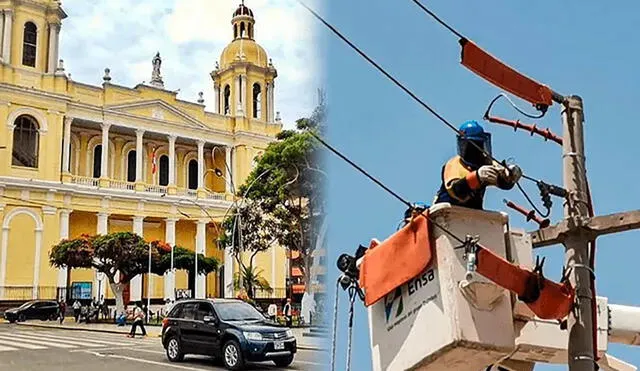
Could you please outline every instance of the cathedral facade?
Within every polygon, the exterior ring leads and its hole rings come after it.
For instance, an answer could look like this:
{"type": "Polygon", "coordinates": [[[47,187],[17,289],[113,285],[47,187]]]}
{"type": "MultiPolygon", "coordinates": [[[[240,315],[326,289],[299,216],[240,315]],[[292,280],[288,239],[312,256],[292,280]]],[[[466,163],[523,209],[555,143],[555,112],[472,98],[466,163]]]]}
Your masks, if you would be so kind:
{"type": "MultiPolygon", "coordinates": [[[[218,258],[223,268],[206,276],[191,277],[184,271],[168,272],[163,276],[138,275],[129,284],[125,300],[173,298],[177,292],[187,291],[198,297],[234,296],[232,277],[237,268],[230,257],[215,244],[223,215],[234,205],[234,190],[242,184],[260,155],[283,126],[274,108],[274,82],[278,74],[264,49],[255,40],[255,19],[251,10],[242,3],[232,15],[229,44],[222,52],[219,61],[212,61],[211,83],[215,92],[213,112],[205,111],[204,101],[190,102],[179,99],[177,93],[164,89],[160,53],[150,60],[150,82],[132,87],[121,86],[112,82],[109,69],[105,70],[102,85],[96,86],[74,81],[69,76],[59,55],[59,37],[66,14],[57,0],[0,0],[0,123],[0,215],[2,234],[0,249],[0,300],[52,299],[60,296],[61,289],[72,288],[76,296],[113,298],[107,282],[94,271],[83,269],[57,269],[50,266],[48,256],[51,247],[62,239],[131,230],[148,240],[160,240],[218,258]]],[[[279,247],[259,255],[256,261],[277,297],[284,297],[287,274],[285,251],[279,247]]]]}

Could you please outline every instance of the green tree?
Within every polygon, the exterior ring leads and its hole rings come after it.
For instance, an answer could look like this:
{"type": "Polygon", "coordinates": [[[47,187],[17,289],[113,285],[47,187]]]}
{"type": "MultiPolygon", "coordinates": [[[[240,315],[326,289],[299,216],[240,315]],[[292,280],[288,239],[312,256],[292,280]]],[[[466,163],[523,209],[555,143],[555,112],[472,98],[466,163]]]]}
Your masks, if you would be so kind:
{"type": "Polygon", "coordinates": [[[258,289],[268,292],[272,292],[273,290],[266,279],[263,276],[263,270],[259,268],[251,266],[241,266],[239,271],[234,274],[233,285],[234,283],[234,289],[238,290],[242,289],[246,290],[248,296],[251,298],[255,298],[255,290],[258,289]]]}
{"type": "MultiPolygon", "coordinates": [[[[263,212],[263,208],[259,202],[249,200],[240,204],[232,210],[232,215],[223,221],[222,227],[225,232],[218,239],[218,244],[229,249],[231,254],[239,267],[238,284],[236,288],[243,287],[247,290],[247,294],[252,298],[254,292],[253,288],[256,281],[252,279],[251,273],[255,272],[254,265],[254,259],[258,253],[266,251],[278,241],[277,232],[277,222],[271,217],[263,212]],[[243,257],[244,254],[249,254],[248,264],[243,257]],[[247,271],[250,274],[245,276],[249,278],[245,283],[244,278],[247,271]]],[[[257,287],[263,288],[260,283],[257,287]]]]}
{"type": "Polygon", "coordinates": [[[269,145],[240,190],[241,195],[247,192],[247,198],[257,201],[263,212],[271,216],[275,225],[275,235],[281,245],[291,250],[299,251],[304,262],[303,269],[305,280],[305,291],[310,293],[310,269],[312,256],[319,230],[319,224],[325,213],[324,192],[326,174],[323,170],[320,144],[314,139],[310,132],[322,135],[325,129],[326,107],[321,103],[310,117],[297,120],[297,131],[283,131],[278,136],[278,140],[269,145]],[[254,182],[261,174],[268,171],[267,175],[254,182]]]}
{"type": "MultiPolygon", "coordinates": [[[[124,310],[123,291],[130,280],[137,275],[149,272],[149,253],[151,249],[151,272],[162,276],[170,267],[170,247],[166,244],[155,241],[149,244],[139,235],[128,232],[119,232],[110,234],[93,236],[83,235],[78,238],[62,240],[51,249],[49,256],[50,264],[55,267],[82,268],[92,268],[105,275],[116,300],[116,309],[119,313],[124,310]],[[117,283],[115,278],[119,278],[117,283]],[[169,260],[167,265],[167,256],[169,260]]],[[[194,269],[193,252],[177,247],[174,251],[174,261],[177,269],[194,269]],[[191,258],[189,264],[187,257],[191,258]]],[[[198,269],[200,273],[208,273],[218,268],[218,261],[212,258],[204,258],[200,253],[198,269]]]]}

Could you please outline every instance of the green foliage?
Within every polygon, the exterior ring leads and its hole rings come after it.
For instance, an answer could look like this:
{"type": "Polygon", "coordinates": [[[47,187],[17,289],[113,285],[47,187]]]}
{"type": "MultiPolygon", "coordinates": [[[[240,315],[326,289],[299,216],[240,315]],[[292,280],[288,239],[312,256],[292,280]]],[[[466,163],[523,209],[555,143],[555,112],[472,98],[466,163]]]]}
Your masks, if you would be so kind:
{"type": "Polygon", "coordinates": [[[262,275],[264,270],[252,266],[244,267],[246,266],[241,266],[239,271],[235,273],[233,281],[234,289],[239,290],[244,289],[250,298],[254,298],[255,294],[254,289],[260,289],[268,292],[272,292],[273,290],[266,279],[262,275]]]}
{"type": "Polygon", "coordinates": [[[94,251],[93,244],[93,238],[89,236],[84,235],[79,238],[70,240],[68,239],[64,239],[54,246],[52,248],[49,255],[49,260],[51,265],[57,268],[65,267],[78,268],[91,268],[93,265],[93,255],[94,251]]]}
{"type": "MultiPolygon", "coordinates": [[[[180,270],[195,271],[195,266],[194,251],[178,246],[174,246],[174,268],[180,270]]],[[[216,271],[219,267],[219,260],[213,257],[206,257],[202,254],[198,254],[198,274],[207,274],[216,271]]],[[[161,250],[158,261],[152,266],[153,273],[160,275],[169,270],[171,266],[171,255],[170,250],[167,252],[161,250]]]]}
{"type": "Polygon", "coordinates": [[[219,246],[224,246],[230,249],[231,253],[235,256],[243,252],[252,252],[256,253],[268,250],[277,240],[275,236],[278,232],[276,222],[262,211],[263,210],[259,203],[249,200],[241,205],[239,208],[233,209],[232,215],[223,221],[222,228],[228,233],[223,233],[218,240],[219,246]]]}

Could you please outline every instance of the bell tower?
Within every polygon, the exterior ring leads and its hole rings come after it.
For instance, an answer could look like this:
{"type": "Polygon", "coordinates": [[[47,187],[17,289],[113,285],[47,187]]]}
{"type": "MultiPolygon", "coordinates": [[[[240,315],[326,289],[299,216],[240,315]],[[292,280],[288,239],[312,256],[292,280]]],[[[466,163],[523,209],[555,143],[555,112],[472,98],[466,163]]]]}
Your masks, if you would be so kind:
{"type": "Polygon", "coordinates": [[[59,56],[59,38],[62,20],[68,16],[62,8],[60,0],[25,0],[17,1],[11,0],[5,5],[0,7],[0,62],[14,67],[44,74],[53,74],[58,66],[59,56]]]}
{"type": "Polygon", "coordinates": [[[215,110],[219,114],[271,123],[275,122],[274,101],[274,81],[277,76],[277,72],[266,52],[255,40],[256,30],[256,20],[252,10],[245,5],[243,0],[233,14],[231,22],[233,39],[222,52],[219,64],[217,61],[214,71],[210,73],[214,83],[216,101],[215,110]]]}

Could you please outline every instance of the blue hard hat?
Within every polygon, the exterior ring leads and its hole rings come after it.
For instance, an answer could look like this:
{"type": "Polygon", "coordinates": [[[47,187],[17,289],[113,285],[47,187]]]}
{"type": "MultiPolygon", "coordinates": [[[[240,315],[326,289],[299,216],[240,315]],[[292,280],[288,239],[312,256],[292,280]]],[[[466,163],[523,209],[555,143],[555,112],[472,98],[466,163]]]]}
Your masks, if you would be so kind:
{"type": "Polygon", "coordinates": [[[486,134],[483,128],[476,120],[470,120],[465,122],[460,126],[459,131],[463,132],[465,138],[469,140],[473,140],[484,141],[486,137],[486,134]]]}
{"type": "Polygon", "coordinates": [[[457,137],[458,147],[458,154],[460,155],[464,162],[473,167],[477,167],[490,162],[489,162],[491,154],[491,134],[485,131],[481,125],[476,120],[470,120],[463,123],[459,129],[460,132],[457,137]],[[476,146],[480,147],[483,151],[479,151],[476,146]],[[473,141],[475,145],[468,143],[473,141]]]}

